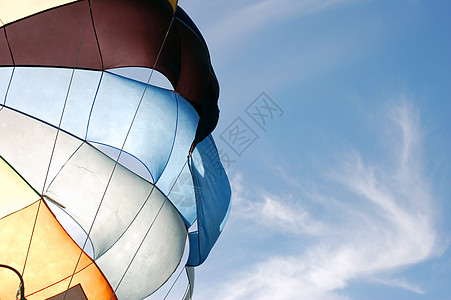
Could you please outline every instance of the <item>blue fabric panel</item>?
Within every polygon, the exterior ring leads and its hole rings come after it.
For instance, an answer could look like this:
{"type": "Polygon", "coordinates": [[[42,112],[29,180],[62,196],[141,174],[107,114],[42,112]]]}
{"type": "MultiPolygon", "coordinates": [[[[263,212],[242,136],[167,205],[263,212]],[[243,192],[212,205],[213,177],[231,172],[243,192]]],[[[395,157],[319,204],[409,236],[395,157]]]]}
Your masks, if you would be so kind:
{"type": "Polygon", "coordinates": [[[14,67],[0,67],[0,104],[4,104],[5,100],[6,100],[6,96],[10,82],[12,79],[14,67]]]}
{"type": "MultiPolygon", "coordinates": [[[[58,127],[61,116],[65,100],[67,95],[67,102],[61,126],[61,128],[80,138],[84,138],[90,112],[101,77],[101,72],[97,71],[81,70],[75,70],[71,84],[72,69],[56,68],[26,67],[15,67],[8,93],[6,98],[5,105],[58,127]]],[[[0,88],[6,88],[11,77],[11,68],[0,68],[0,88]]]]}
{"type": "Polygon", "coordinates": [[[186,265],[192,267],[200,265],[205,259],[209,252],[209,251],[205,254],[205,258],[201,261],[201,247],[199,239],[199,231],[189,232],[189,236],[190,248],[189,257],[187,262],[186,265]]]}
{"type": "Polygon", "coordinates": [[[210,135],[195,147],[190,160],[190,168],[193,179],[196,195],[197,219],[198,231],[190,234],[190,255],[187,262],[187,266],[198,266],[204,262],[219,236],[230,211],[231,188],[226,174],[221,162],[212,136],[210,135]]]}
{"type": "Polygon", "coordinates": [[[170,158],[162,175],[156,183],[160,190],[167,195],[171,201],[181,213],[184,217],[188,227],[192,225],[196,218],[196,206],[194,190],[192,179],[187,162],[187,156],[192,143],[194,139],[199,117],[197,113],[191,105],[181,96],[177,94],[178,110],[178,122],[175,141],[170,158]]]}
{"type": "Polygon", "coordinates": [[[169,158],[173,144],[177,125],[177,103],[173,92],[163,89],[145,84],[123,77],[105,72],[92,112],[87,136],[87,140],[111,146],[120,150],[126,140],[123,150],[136,157],[146,165],[150,171],[155,182],[160,177],[169,158]],[[142,100],[135,118],[135,113],[142,98],[142,100]],[[127,138],[127,135],[131,125],[131,129],[127,138]]]}

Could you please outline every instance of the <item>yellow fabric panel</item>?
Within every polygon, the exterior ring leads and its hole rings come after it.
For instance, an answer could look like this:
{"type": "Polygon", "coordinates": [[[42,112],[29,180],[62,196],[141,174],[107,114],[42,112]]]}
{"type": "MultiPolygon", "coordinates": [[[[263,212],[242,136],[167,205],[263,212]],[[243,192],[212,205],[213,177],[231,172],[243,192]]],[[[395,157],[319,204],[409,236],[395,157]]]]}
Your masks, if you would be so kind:
{"type": "MultiPolygon", "coordinates": [[[[32,230],[34,218],[21,218],[22,214],[16,213],[2,219],[0,219],[0,259],[1,263],[11,266],[21,273],[25,259],[26,250],[28,246],[29,239],[32,230]]],[[[10,270],[0,269],[0,299],[16,299],[11,296],[15,296],[18,288],[19,277],[10,270]]],[[[37,207],[36,203],[33,205],[23,210],[28,214],[36,215],[37,207]]]]}
{"type": "Polygon", "coordinates": [[[172,5],[174,12],[177,6],[178,0],[168,0],[171,5],[171,7],[172,5]]]}
{"type": "Polygon", "coordinates": [[[12,299],[10,300],[16,299],[15,296],[19,288],[20,282],[19,277],[11,270],[4,268],[0,268],[0,299],[3,300],[3,299],[7,300],[12,299]],[[7,297],[4,296],[7,295],[7,297]]]}
{"type": "MultiPolygon", "coordinates": [[[[29,254],[23,275],[25,283],[25,292],[28,300],[49,298],[66,290],[73,271],[80,254],[81,250],[60,225],[43,200],[39,200],[34,204],[0,220],[0,250],[2,263],[16,268],[20,273],[23,269],[25,259],[37,209],[39,210],[29,254]]],[[[71,287],[80,283],[89,299],[109,300],[113,292],[108,282],[93,261],[84,252],[77,267],[77,272],[71,283],[71,287]]],[[[0,278],[3,286],[11,286],[17,290],[16,279],[11,276],[0,278]]],[[[0,299],[8,299],[12,296],[6,294],[5,290],[0,287],[0,299]]]]}
{"type": "Polygon", "coordinates": [[[0,219],[37,201],[40,197],[4,160],[4,159],[0,157],[0,219]]]}
{"type": "MultiPolygon", "coordinates": [[[[1,27],[7,24],[40,12],[49,9],[69,3],[79,1],[77,0],[0,0],[0,27],[1,27]]],[[[168,0],[172,7],[175,12],[178,0],[168,0]]]]}
{"type": "Polygon", "coordinates": [[[77,0],[0,0],[0,18],[2,25],[4,25],[48,9],[76,1],[77,0]]]}
{"type": "MultiPolygon", "coordinates": [[[[22,210],[18,213],[12,214],[0,220],[0,243],[1,263],[8,265],[14,268],[19,272],[22,273],[27,249],[33,226],[34,218],[36,214],[39,201],[32,205],[22,210]],[[32,216],[27,218],[26,216],[32,216]]],[[[1,288],[0,289],[0,299],[15,299],[10,296],[15,295],[18,287],[17,284],[18,277],[11,271],[6,272],[4,270],[0,275],[1,288]]]]}

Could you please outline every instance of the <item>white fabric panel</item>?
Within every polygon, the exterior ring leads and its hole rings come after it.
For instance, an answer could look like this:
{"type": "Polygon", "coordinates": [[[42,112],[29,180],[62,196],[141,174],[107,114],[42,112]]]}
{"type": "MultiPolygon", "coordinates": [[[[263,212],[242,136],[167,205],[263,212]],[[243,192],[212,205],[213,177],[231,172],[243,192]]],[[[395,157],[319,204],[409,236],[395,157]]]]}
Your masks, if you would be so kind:
{"type": "Polygon", "coordinates": [[[184,222],[177,211],[161,192],[155,188],[146,204],[133,223],[117,243],[96,261],[114,289],[118,288],[116,293],[119,299],[142,299],[149,295],[166,282],[166,281],[176,269],[183,255],[187,232],[184,222]],[[122,276],[130,263],[130,267],[122,281],[122,276]],[[145,237],[143,244],[139,249],[139,246],[145,237]],[[134,257],[136,251],[138,254],[134,257]]]}
{"type": "Polygon", "coordinates": [[[92,145],[105,154],[111,158],[116,161],[118,160],[120,164],[143,178],[148,181],[153,182],[153,179],[150,172],[144,164],[144,163],[134,156],[124,151],[121,152],[120,149],[114,148],[107,145],[94,142],[90,142],[91,146],[92,145]]]}
{"type": "Polygon", "coordinates": [[[95,256],[94,255],[91,239],[90,241],[89,237],[86,243],[87,234],[79,224],[60,206],[50,201],[45,201],[57,219],[59,223],[63,226],[66,231],[71,237],[82,249],[84,244],[84,252],[91,257],[95,256]]]}
{"type": "Polygon", "coordinates": [[[140,210],[154,186],[118,164],[113,172],[115,162],[95,148],[87,144],[83,144],[64,166],[48,188],[47,195],[66,207],[66,211],[80,224],[85,231],[89,232],[92,223],[94,222],[90,235],[94,250],[94,258],[99,257],[113,245],[126,230],[140,210]],[[113,175],[109,184],[107,184],[112,173],[113,175]]]}
{"type": "Polygon", "coordinates": [[[184,296],[182,300],[192,300],[192,298],[194,287],[195,275],[195,271],[194,267],[187,267],[189,266],[185,267],[185,268],[188,279],[188,285],[184,296]]]}
{"type": "MultiPolygon", "coordinates": [[[[0,152],[3,157],[34,189],[40,193],[42,192],[46,174],[49,164],[57,130],[56,128],[45,124],[37,120],[4,107],[0,112],[0,152]]],[[[76,150],[80,146],[82,142],[76,138],[60,131],[53,156],[47,182],[47,186],[68,159],[76,150]]]]}

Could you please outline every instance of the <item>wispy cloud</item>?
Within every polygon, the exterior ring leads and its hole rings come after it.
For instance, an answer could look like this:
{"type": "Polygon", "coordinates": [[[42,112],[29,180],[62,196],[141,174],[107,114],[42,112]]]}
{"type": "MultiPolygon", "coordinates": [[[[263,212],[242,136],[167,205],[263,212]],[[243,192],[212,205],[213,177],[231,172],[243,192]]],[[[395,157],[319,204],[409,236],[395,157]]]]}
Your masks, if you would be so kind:
{"type": "MultiPolygon", "coordinates": [[[[370,1],[342,0],[268,0],[254,1],[231,1],[221,4],[221,12],[215,11],[215,18],[209,17],[202,27],[218,77],[225,78],[230,74],[229,79],[222,81],[222,98],[227,99],[242,99],[254,95],[245,95],[245,91],[268,90],[289,87],[296,88],[303,80],[317,76],[346,63],[355,61],[372,54],[384,45],[388,30],[393,31],[392,27],[381,29],[381,22],[374,22],[370,19],[362,21],[358,17],[359,26],[350,27],[349,22],[341,22],[327,19],[327,13],[347,7],[356,7],[370,1]],[[330,30],[321,30],[325,23],[331,26],[330,30]]],[[[201,1],[196,6],[205,8],[205,2],[201,1]]],[[[204,15],[209,15],[211,11],[205,11],[204,15]]]]}
{"type": "MultiPolygon", "coordinates": [[[[265,0],[263,1],[252,1],[230,2],[221,10],[225,12],[222,16],[217,14],[218,18],[210,21],[204,32],[209,44],[212,48],[212,54],[222,61],[226,61],[247,47],[250,43],[254,43],[256,39],[271,39],[274,37],[267,33],[281,23],[287,22],[291,19],[303,16],[316,14],[341,4],[355,1],[353,0],[300,0],[296,1],[282,0],[265,0]]],[[[291,32],[286,32],[283,34],[294,34],[291,32]]]]}
{"type": "Polygon", "coordinates": [[[266,0],[262,1],[258,1],[240,2],[244,5],[237,8],[226,15],[209,29],[208,34],[212,37],[220,37],[223,42],[231,39],[244,38],[251,35],[255,35],[256,32],[262,31],[277,24],[279,22],[298,16],[318,13],[337,4],[352,1],[350,0],[302,0],[298,1],[280,0],[266,0]]]}
{"type": "Polygon", "coordinates": [[[248,199],[241,184],[243,178],[238,178],[234,185],[237,189],[234,195],[238,196],[234,212],[238,217],[250,218],[271,229],[293,233],[293,243],[301,243],[305,233],[316,234],[315,239],[296,254],[285,255],[281,252],[258,263],[238,276],[236,280],[225,285],[217,299],[233,300],[238,299],[280,300],[303,299],[321,300],[328,299],[349,299],[342,291],[353,279],[371,279],[385,285],[396,286],[417,293],[424,293],[421,288],[404,280],[395,278],[386,279],[380,274],[423,261],[436,254],[438,243],[433,221],[434,203],[432,188],[422,172],[421,144],[422,135],[417,112],[405,102],[390,111],[388,132],[393,139],[387,138],[390,143],[389,152],[382,159],[370,162],[361,154],[354,150],[343,156],[341,162],[333,167],[332,177],[333,183],[341,189],[335,193],[318,195],[313,201],[320,199],[326,207],[329,199],[334,214],[341,215],[340,221],[311,216],[313,212],[301,207],[292,199],[285,200],[262,192],[259,200],[248,199]],[[337,198],[343,205],[336,205],[337,198]]]}
{"type": "Polygon", "coordinates": [[[422,288],[411,283],[403,279],[399,278],[387,278],[377,277],[372,279],[374,282],[389,286],[395,287],[399,287],[413,292],[419,294],[425,294],[425,293],[422,288]]]}
{"type": "Polygon", "coordinates": [[[277,230],[286,232],[299,234],[318,235],[325,230],[325,226],[319,222],[312,219],[307,210],[302,207],[299,203],[289,199],[285,199],[263,192],[259,195],[261,200],[259,201],[247,201],[243,196],[243,190],[242,185],[238,182],[242,180],[241,176],[237,176],[232,182],[232,186],[238,195],[234,202],[236,210],[233,212],[239,217],[251,220],[264,226],[268,226],[273,230],[277,230]]]}

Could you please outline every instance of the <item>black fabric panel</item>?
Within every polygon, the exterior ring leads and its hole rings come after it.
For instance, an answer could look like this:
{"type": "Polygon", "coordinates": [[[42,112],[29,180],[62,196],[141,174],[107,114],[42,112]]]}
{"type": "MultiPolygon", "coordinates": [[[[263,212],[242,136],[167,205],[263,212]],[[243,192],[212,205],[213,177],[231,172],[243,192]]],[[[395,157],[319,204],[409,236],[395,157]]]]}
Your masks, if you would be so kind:
{"type": "Polygon", "coordinates": [[[176,26],[181,41],[182,53],[181,78],[197,78],[203,85],[193,85],[188,81],[179,81],[177,88],[188,99],[191,97],[199,97],[201,100],[198,110],[200,117],[195,139],[192,146],[194,146],[205,138],[213,131],[217,124],[219,116],[218,100],[219,96],[219,85],[216,76],[212,67],[208,50],[206,43],[198,28],[184,11],[178,6],[175,15],[177,19],[176,26]]]}

